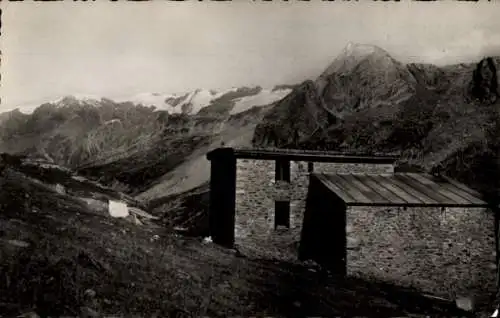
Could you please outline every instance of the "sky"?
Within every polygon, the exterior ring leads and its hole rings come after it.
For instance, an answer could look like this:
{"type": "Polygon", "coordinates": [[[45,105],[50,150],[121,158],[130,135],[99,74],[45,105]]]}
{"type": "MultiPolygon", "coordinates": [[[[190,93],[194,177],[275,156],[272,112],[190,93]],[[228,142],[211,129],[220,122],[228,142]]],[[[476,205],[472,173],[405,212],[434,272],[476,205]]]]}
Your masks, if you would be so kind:
{"type": "Polygon", "coordinates": [[[66,1],[56,2],[2,2],[1,69],[0,112],[29,104],[37,104],[71,94],[113,97],[149,92],[170,93],[189,91],[197,88],[222,89],[238,86],[254,86],[272,87],[277,84],[293,84],[317,77],[349,42],[380,46],[401,62],[425,62],[441,64],[476,61],[487,55],[500,55],[500,3],[484,1],[473,3],[446,1],[417,3],[403,0],[399,2],[361,1],[357,2],[299,1],[284,1],[234,0],[230,2],[204,1],[98,2],[66,1]]]}

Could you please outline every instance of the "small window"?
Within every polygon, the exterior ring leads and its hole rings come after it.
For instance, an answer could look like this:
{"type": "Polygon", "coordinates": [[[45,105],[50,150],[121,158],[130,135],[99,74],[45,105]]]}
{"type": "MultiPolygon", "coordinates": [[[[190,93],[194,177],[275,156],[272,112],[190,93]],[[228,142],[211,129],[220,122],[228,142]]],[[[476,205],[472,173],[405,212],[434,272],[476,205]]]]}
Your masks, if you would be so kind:
{"type": "Polygon", "coordinates": [[[312,162],[308,162],[308,172],[311,173],[314,171],[314,163],[312,162]]]}
{"type": "Polygon", "coordinates": [[[288,228],[290,228],[290,202],[288,201],[275,201],[275,229],[281,226],[288,228]]]}
{"type": "Polygon", "coordinates": [[[277,160],[276,163],[276,169],[275,173],[276,181],[283,181],[290,182],[290,161],[286,160],[277,160]]]}

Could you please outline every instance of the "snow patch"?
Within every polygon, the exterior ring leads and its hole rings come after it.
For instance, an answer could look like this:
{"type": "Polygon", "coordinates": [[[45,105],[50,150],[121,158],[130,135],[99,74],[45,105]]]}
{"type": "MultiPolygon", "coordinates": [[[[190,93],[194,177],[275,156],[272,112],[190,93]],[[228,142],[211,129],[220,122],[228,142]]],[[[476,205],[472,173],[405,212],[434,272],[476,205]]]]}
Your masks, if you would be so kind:
{"type": "Polygon", "coordinates": [[[123,218],[128,216],[129,215],[129,211],[127,205],[125,203],[118,201],[109,200],[108,209],[109,209],[109,213],[112,217],[119,218],[123,218]]]}
{"type": "Polygon", "coordinates": [[[156,93],[142,93],[131,96],[123,96],[112,99],[117,102],[131,102],[137,105],[141,104],[144,106],[154,106],[159,111],[166,111],[170,114],[196,114],[203,108],[210,105],[213,100],[217,99],[230,92],[234,92],[238,89],[234,87],[226,90],[218,91],[207,89],[197,89],[193,91],[170,94],[156,93]]]}
{"type": "Polygon", "coordinates": [[[55,98],[50,98],[38,101],[27,102],[19,104],[12,108],[3,110],[2,112],[12,111],[18,109],[22,113],[27,115],[32,114],[40,105],[49,103],[57,107],[62,107],[66,106],[68,101],[70,101],[76,104],[81,106],[86,105],[90,105],[96,107],[100,105],[101,97],[96,95],[86,94],[75,94],[71,95],[60,96],[55,98]]]}
{"type": "Polygon", "coordinates": [[[119,119],[112,119],[103,123],[105,124],[103,125],[106,125],[116,123],[122,124],[121,120],[119,119]]]}
{"type": "Polygon", "coordinates": [[[346,46],[343,51],[344,54],[350,56],[355,56],[360,57],[372,54],[376,52],[377,48],[376,46],[364,44],[359,44],[351,42],[349,42],[346,46]]]}
{"type": "Polygon", "coordinates": [[[125,96],[112,99],[117,102],[130,102],[136,105],[141,104],[146,107],[153,106],[158,110],[165,110],[171,113],[181,113],[180,107],[170,105],[164,102],[168,99],[180,97],[175,94],[146,93],[145,93],[141,93],[136,95],[130,96],[125,96]]]}
{"type": "Polygon", "coordinates": [[[49,103],[53,104],[57,107],[61,107],[68,106],[70,103],[75,105],[82,106],[89,105],[94,107],[98,107],[100,104],[101,99],[100,97],[95,95],[81,94],[72,94],[74,95],[69,95],[61,97],[49,102],[49,103]]]}
{"type": "Polygon", "coordinates": [[[171,114],[179,114],[183,113],[190,114],[195,114],[202,108],[208,106],[212,100],[217,98],[230,91],[230,90],[219,92],[213,90],[203,89],[197,89],[190,92],[184,92],[171,94],[157,93],[141,93],[131,96],[123,96],[112,99],[117,102],[131,102],[137,105],[141,104],[144,106],[153,106],[160,111],[166,111],[171,114]],[[169,100],[177,100],[177,103],[170,103],[169,100]]]}
{"type": "MultiPolygon", "coordinates": [[[[186,113],[191,114],[195,114],[199,112],[203,108],[209,105],[214,100],[232,91],[236,91],[236,87],[231,89],[219,92],[213,90],[203,89],[198,89],[189,93],[182,102],[175,106],[178,112],[186,113]]],[[[175,95],[171,97],[179,97],[175,95]]],[[[182,94],[186,96],[186,93],[182,94]]],[[[168,104],[170,107],[174,107],[168,104]]]]}
{"type": "Polygon", "coordinates": [[[18,110],[22,113],[26,115],[28,115],[32,114],[35,110],[37,108],[41,105],[39,104],[24,104],[26,105],[21,105],[17,107],[13,108],[7,109],[0,111],[0,113],[4,113],[13,111],[18,110]]]}
{"type": "Polygon", "coordinates": [[[235,114],[243,112],[255,106],[264,106],[280,100],[289,94],[293,90],[289,89],[282,89],[273,91],[270,89],[262,89],[258,94],[244,97],[237,99],[235,104],[233,108],[230,112],[230,114],[235,114]]]}

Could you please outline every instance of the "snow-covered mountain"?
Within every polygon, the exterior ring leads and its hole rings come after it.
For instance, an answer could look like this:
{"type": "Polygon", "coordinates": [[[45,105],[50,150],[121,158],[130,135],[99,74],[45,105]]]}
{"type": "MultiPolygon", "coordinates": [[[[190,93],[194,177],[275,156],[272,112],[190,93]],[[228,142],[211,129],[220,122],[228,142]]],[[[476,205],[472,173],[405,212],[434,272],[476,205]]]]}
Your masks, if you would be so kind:
{"type": "Polygon", "coordinates": [[[130,103],[147,107],[154,106],[156,110],[162,111],[166,111],[170,114],[185,114],[194,115],[202,112],[202,114],[214,113],[220,115],[226,115],[239,113],[247,110],[255,106],[263,106],[268,105],[281,99],[291,92],[291,88],[287,86],[281,86],[273,88],[263,88],[258,86],[254,87],[246,87],[232,88],[218,91],[209,89],[198,89],[191,91],[179,93],[142,93],[131,95],[104,97],[92,95],[77,94],[60,97],[52,100],[40,102],[38,105],[32,104],[20,105],[17,109],[26,114],[30,114],[42,104],[49,104],[56,107],[81,106],[85,106],[100,107],[106,100],[118,103],[130,103]]]}
{"type": "Polygon", "coordinates": [[[90,106],[97,107],[101,105],[103,98],[95,95],[81,94],[73,94],[71,95],[66,95],[51,99],[39,101],[40,102],[29,102],[18,105],[12,108],[8,108],[1,111],[0,112],[9,112],[14,110],[18,110],[25,114],[31,114],[38,108],[43,105],[50,105],[58,108],[70,106],[90,106]]]}
{"type": "Polygon", "coordinates": [[[206,89],[197,89],[193,91],[169,94],[163,93],[141,93],[129,96],[124,96],[113,98],[114,101],[119,102],[131,102],[138,105],[141,104],[145,106],[153,106],[158,110],[163,110],[168,112],[171,114],[178,114],[182,113],[187,114],[196,114],[201,109],[209,105],[211,101],[218,98],[223,95],[237,89],[232,89],[220,92],[206,89]]]}
{"type": "MultiPolygon", "coordinates": [[[[126,184],[133,179],[135,191],[139,191],[151,182],[169,172],[176,166],[188,160],[182,171],[207,171],[205,153],[222,143],[249,146],[255,126],[260,120],[270,104],[281,99],[292,90],[292,86],[283,85],[268,89],[258,87],[241,87],[218,91],[202,89],[184,93],[172,94],[142,93],[130,96],[105,98],[86,95],[66,96],[41,103],[35,108],[23,108],[0,114],[0,152],[28,155],[32,158],[39,158],[74,168],[88,165],[90,176],[95,170],[99,174],[106,169],[110,185],[117,180],[126,184]],[[120,170],[116,175],[112,167],[119,161],[128,167],[120,170]]],[[[185,183],[197,186],[209,176],[198,173],[185,183]]],[[[186,178],[177,173],[171,179],[186,178]]]]}
{"type": "Polygon", "coordinates": [[[204,108],[210,107],[218,113],[235,114],[245,111],[254,106],[262,106],[270,104],[281,99],[292,91],[288,88],[280,88],[276,89],[268,88],[264,89],[258,86],[250,88],[248,87],[232,88],[220,91],[205,89],[198,89],[188,92],[171,94],[151,93],[143,93],[130,96],[124,96],[113,99],[118,102],[131,102],[135,104],[141,104],[145,106],[153,106],[159,110],[164,110],[172,114],[198,114],[203,108],[205,112],[209,110],[204,108]]]}
{"type": "Polygon", "coordinates": [[[235,114],[243,112],[255,106],[269,105],[277,101],[282,99],[293,91],[289,88],[279,88],[277,89],[262,89],[259,93],[239,98],[235,100],[235,104],[230,113],[235,114]]]}

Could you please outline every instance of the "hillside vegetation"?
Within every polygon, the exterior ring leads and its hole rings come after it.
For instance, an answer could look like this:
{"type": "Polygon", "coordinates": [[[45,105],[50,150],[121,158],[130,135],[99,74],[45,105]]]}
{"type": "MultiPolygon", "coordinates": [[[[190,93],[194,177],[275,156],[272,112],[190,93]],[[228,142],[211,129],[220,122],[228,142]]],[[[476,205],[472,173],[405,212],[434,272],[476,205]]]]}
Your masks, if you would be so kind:
{"type": "MultiPolygon", "coordinates": [[[[211,244],[203,244],[199,239],[180,237],[163,225],[165,221],[143,218],[148,213],[142,212],[132,219],[112,218],[103,207],[108,199],[121,199],[139,209],[149,209],[123,194],[82,178],[59,166],[38,163],[4,155],[0,163],[0,270],[0,317],[56,317],[67,316],[76,317],[129,316],[152,317],[195,317],[262,316],[288,317],[346,315],[351,316],[399,316],[411,314],[415,317],[450,317],[464,314],[445,303],[418,295],[415,291],[377,282],[370,282],[352,278],[341,282],[317,266],[248,258],[232,250],[223,249],[211,244]]],[[[193,193],[189,210],[204,191],[193,193]]]]}

